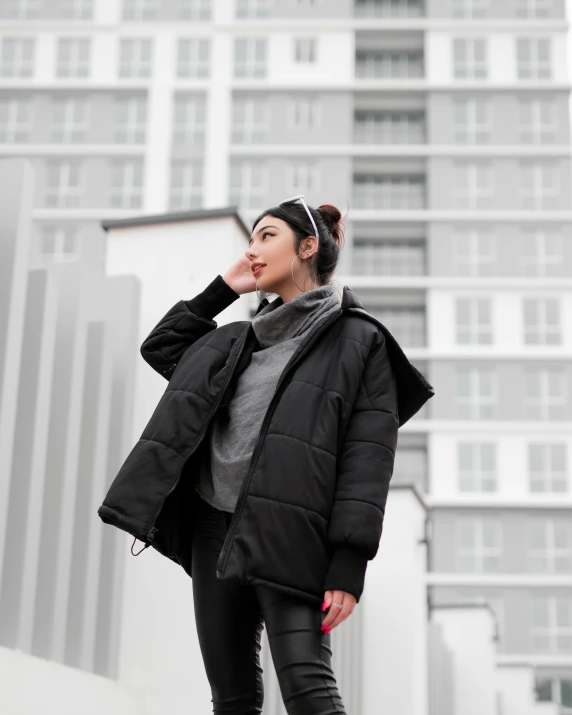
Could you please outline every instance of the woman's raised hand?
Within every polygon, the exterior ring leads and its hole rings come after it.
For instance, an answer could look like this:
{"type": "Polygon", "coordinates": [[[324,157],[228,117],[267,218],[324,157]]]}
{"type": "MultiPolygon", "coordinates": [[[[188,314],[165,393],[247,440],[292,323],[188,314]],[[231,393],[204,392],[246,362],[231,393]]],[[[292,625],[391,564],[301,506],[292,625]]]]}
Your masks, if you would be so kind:
{"type": "Polygon", "coordinates": [[[247,257],[243,254],[222,276],[225,281],[236,293],[241,294],[253,292],[256,290],[257,279],[253,276],[250,268],[251,264],[247,257]]]}

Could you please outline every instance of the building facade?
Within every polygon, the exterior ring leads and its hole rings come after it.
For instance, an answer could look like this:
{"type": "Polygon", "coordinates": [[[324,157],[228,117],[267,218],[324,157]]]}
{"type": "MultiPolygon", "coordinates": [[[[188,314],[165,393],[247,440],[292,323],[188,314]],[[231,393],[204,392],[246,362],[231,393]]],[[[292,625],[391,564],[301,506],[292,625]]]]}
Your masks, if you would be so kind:
{"type": "Polygon", "coordinates": [[[313,206],[330,201],[349,213],[338,277],[356,291],[365,307],[386,323],[436,389],[437,396],[401,433],[394,480],[412,482],[428,496],[433,522],[429,592],[435,605],[484,599],[493,606],[499,621],[498,659],[506,664],[525,660],[536,665],[539,696],[572,707],[572,263],[568,28],[563,0],[183,0],[14,0],[2,4],[0,47],[0,156],[28,156],[36,168],[34,256],[38,266],[55,261],[105,261],[99,221],[149,213],[238,205],[248,224],[266,207],[301,192],[313,206]]]}

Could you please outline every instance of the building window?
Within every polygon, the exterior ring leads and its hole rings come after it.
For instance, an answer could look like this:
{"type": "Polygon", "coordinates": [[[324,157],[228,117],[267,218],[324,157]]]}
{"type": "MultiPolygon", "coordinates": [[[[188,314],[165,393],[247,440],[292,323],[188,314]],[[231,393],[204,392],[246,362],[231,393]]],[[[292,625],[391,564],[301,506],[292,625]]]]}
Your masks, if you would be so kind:
{"type": "Polygon", "coordinates": [[[178,40],[177,63],[177,78],[204,78],[209,76],[210,58],[210,46],[208,38],[181,38],[178,40]]]}
{"type": "Polygon", "coordinates": [[[531,638],[533,651],[541,653],[563,653],[568,654],[572,649],[572,598],[561,596],[532,596],[531,638]]]}
{"type": "Polygon", "coordinates": [[[285,176],[286,192],[290,194],[309,192],[316,192],[320,190],[320,171],[318,166],[314,162],[300,161],[287,163],[285,176]]]}
{"type": "Polygon", "coordinates": [[[384,144],[420,144],[425,142],[424,117],[421,112],[410,112],[366,111],[360,110],[355,113],[355,143],[384,144]]]}
{"type": "Polygon", "coordinates": [[[456,400],[458,417],[465,419],[478,419],[483,420],[496,418],[497,393],[497,383],[496,374],[491,368],[457,368],[457,387],[456,400]]]}
{"type": "Polygon", "coordinates": [[[147,112],[146,101],[144,97],[116,97],[114,104],[114,141],[118,143],[127,144],[144,144],[146,137],[146,114],[147,112]]]}
{"type": "Polygon", "coordinates": [[[232,143],[241,144],[252,144],[266,141],[269,127],[268,116],[268,104],[266,99],[258,97],[254,98],[241,98],[234,98],[232,112],[232,134],[231,139],[232,143]]]}
{"type": "Polygon", "coordinates": [[[553,209],[558,208],[560,194],[559,177],[557,167],[551,163],[533,163],[523,162],[519,170],[521,185],[521,204],[523,209],[553,209]]]}
{"type": "Polygon", "coordinates": [[[111,168],[110,206],[114,208],[140,208],[142,205],[143,181],[143,162],[140,160],[120,160],[112,163],[111,168]]]}
{"type": "Polygon", "coordinates": [[[539,702],[553,701],[559,703],[566,708],[572,708],[572,680],[565,678],[557,678],[537,677],[535,687],[536,697],[539,702]]]}
{"type": "Polygon", "coordinates": [[[556,107],[554,102],[550,100],[524,99],[519,101],[520,141],[524,144],[550,144],[555,142],[556,138],[556,107]]]}
{"type": "Polygon", "coordinates": [[[568,481],[567,448],[566,443],[530,443],[528,447],[528,464],[529,490],[533,493],[565,493],[569,491],[568,481]]]}
{"type": "Polygon", "coordinates": [[[520,18],[546,18],[550,17],[552,8],[552,0],[516,0],[516,15],[520,18]]]}
{"type": "Polygon", "coordinates": [[[122,19],[128,21],[146,21],[155,19],[157,16],[157,0],[123,0],[122,19]]]}
{"type": "Polygon", "coordinates": [[[360,79],[398,79],[421,78],[424,72],[423,51],[415,51],[397,50],[393,51],[385,50],[356,51],[356,77],[360,79]]]}
{"type": "Polygon", "coordinates": [[[453,73],[455,79],[487,79],[488,75],[488,64],[487,55],[488,53],[487,40],[483,38],[455,38],[453,41],[453,73]]]}
{"type": "Polygon", "coordinates": [[[134,38],[121,38],[120,43],[119,78],[147,78],[151,76],[152,62],[152,43],[151,39],[134,38]]]}
{"type": "Polygon", "coordinates": [[[523,271],[525,276],[546,277],[552,277],[561,275],[564,258],[563,236],[552,230],[544,229],[540,230],[530,229],[524,229],[522,237],[523,253],[523,271]]]}
{"type": "Polygon", "coordinates": [[[365,209],[422,209],[425,204],[425,184],[422,176],[398,176],[370,175],[355,175],[354,180],[354,203],[356,208],[365,209]]]}
{"type": "Polygon", "coordinates": [[[459,208],[467,209],[490,208],[492,202],[493,192],[493,173],[490,166],[484,163],[460,163],[455,165],[454,171],[455,177],[455,193],[459,208]]]}
{"type": "Polygon", "coordinates": [[[59,98],[54,100],[53,109],[53,122],[52,141],[59,143],[80,143],[86,141],[88,120],[87,115],[87,105],[85,99],[67,98],[59,98]]]}
{"type": "Polygon", "coordinates": [[[385,325],[400,344],[403,347],[409,348],[426,347],[426,329],[425,310],[422,308],[413,308],[389,307],[374,310],[374,315],[385,325]]]}
{"type": "Polygon", "coordinates": [[[460,492],[497,492],[497,448],[495,443],[482,443],[464,442],[458,444],[457,456],[458,474],[458,488],[460,492]]]}
{"type": "Polygon", "coordinates": [[[212,0],[179,0],[179,18],[183,20],[198,21],[210,21],[212,14],[212,0]]]}
{"type": "Polygon", "coordinates": [[[528,553],[530,570],[535,573],[569,573],[572,569],[572,555],[570,541],[570,528],[567,523],[554,519],[540,519],[536,518],[528,523],[528,553]]]}
{"type": "Polygon", "coordinates": [[[66,262],[77,261],[79,258],[79,251],[77,231],[75,227],[67,225],[63,226],[55,225],[48,225],[41,228],[40,243],[40,253],[56,262],[66,262]]]}
{"type": "Polygon", "coordinates": [[[377,239],[355,238],[353,248],[353,261],[354,267],[353,272],[358,275],[419,276],[426,274],[425,244],[421,242],[405,241],[381,241],[377,239]]]}
{"type": "Polygon", "coordinates": [[[456,341],[458,345],[490,345],[493,341],[492,310],[490,298],[464,298],[457,298],[455,302],[456,326],[456,341]]]}
{"type": "Polygon", "coordinates": [[[170,210],[192,210],[202,207],[202,197],[203,175],[202,162],[198,161],[173,161],[171,167],[170,204],[170,210]]]}
{"type": "Polygon", "coordinates": [[[34,69],[35,47],[35,40],[32,38],[16,38],[4,37],[0,39],[1,44],[0,63],[0,76],[4,78],[15,78],[32,77],[34,69]]]}
{"type": "Polygon", "coordinates": [[[234,76],[237,78],[265,78],[267,71],[267,42],[266,38],[252,37],[246,38],[235,38],[234,49],[234,76]]]}
{"type": "Polygon", "coordinates": [[[502,545],[501,544],[501,529],[499,523],[491,519],[472,517],[466,517],[457,519],[456,526],[457,556],[457,571],[462,572],[496,572],[500,570],[502,545]]]}
{"type": "Polygon", "coordinates": [[[478,19],[485,18],[488,16],[489,6],[489,0],[452,0],[453,17],[457,18],[478,19]]]}
{"type": "Polygon", "coordinates": [[[552,71],[551,42],[550,38],[542,38],[532,37],[530,38],[517,38],[517,75],[519,79],[529,80],[548,79],[552,79],[552,71]]]}
{"type": "Polygon", "coordinates": [[[35,19],[39,18],[39,12],[42,4],[41,0],[4,0],[0,5],[0,19],[22,20],[29,19],[35,19]]]}
{"type": "Polygon", "coordinates": [[[490,102],[485,99],[459,99],[454,101],[455,137],[455,141],[460,144],[483,144],[489,141],[492,124],[490,102]]]}
{"type": "Polygon", "coordinates": [[[273,0],[236,0],[236,19],[252,19],[265,18],[269,17],[273,4],[273,0]]]}
{"type": "Polygon", "coordinates": [[[495,272],[496,257],[495,244],[493,235],[482,230],[457,229],[453,238],[454,255],[456,274],[464,276],[479,277],[492,276],[495,272]]]}
{"type": "Polygon", "coordinates": [[[320,128],[322,124],[322,103],[320,99],[303,97],[301,98],[290,98],[288,101],[288,110],[287,114],[288,118],[289,129],[300,130],[307,130],[320,128]]]}
{"type": "Polygon", "coordinates": [[[356,0],[355,7],[355,17],[381,18],[397,18],[420,17],[423,13],[422,0],[356,0]]]}
{"type": "Polygon", "coordinates": [[[206,123],[206,108],[204,96],[179,96],[175,98],[173,133],[173,144],[176,146],[201,146],[204,142],[206,123]]]}
{"type": "Polygon", "coordinates": [[[230,170],[230,202],[234,205],[244,208],[260,208],[264,203],[264,199],[266,195],[267,175],[266,166],[260,161],[231,161],[230,170]]]}
{"type": "Polygon", "coordinates": [[[8,98],[0,100],[0,142],[5,143],[25,143],[29,141],[30,135],[32,128],[32,106],[29,100],[25,99],[8,98]]]}
{"type": "Polygon", "coordinates": [[[94,0],[59,0],[59,6],[57,12],[57,18],[62,19],[88,20],[93,18],[93,10],[94,0]]]}
{"type": "Polygon", "coordinates": [[[556,298],[524,298],[523,303],[524,329],[524,343],[527,345],[560,345],[562,341],[561,328],[560,301],[556,298]]]}
{"type": "Polygon", "coordinates": [[[294,61],[298,64],[302,63],[307,64],[312,64],[317,62],[317,42],[316,38],[294,38],[294,61]]]}
{"type": "Polygon", "coordinates": [[[81,186],[81,168],[79,162],[66,160],[48,161],[46,173],[46,207],[71,208],[76,208],[80,206],[81,186]]]}
{"type": "Polygon", "coordinates": [[[565,374],[561,368],[530,368],[525,370],[524,418],[532,420],[559,420],[566,418],[566,389],[565,374]]]}
{"type": "Polygon", "coordinates": [[[87,38],[58,38],[56,75],[60,78],[77,78],[88,77],[90,73],[91,40],[87,38]]]}

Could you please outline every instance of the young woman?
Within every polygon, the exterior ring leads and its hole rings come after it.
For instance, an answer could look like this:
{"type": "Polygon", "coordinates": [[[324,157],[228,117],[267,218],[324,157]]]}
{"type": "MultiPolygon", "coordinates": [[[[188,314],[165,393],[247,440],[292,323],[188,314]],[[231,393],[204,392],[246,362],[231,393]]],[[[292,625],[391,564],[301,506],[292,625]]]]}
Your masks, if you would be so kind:
{"type": "Polygon", "coordinates": [[[118,473],[98,511],[102,520],[126,531],[183,567],[192,580],[196,626],[205,668],[212,691],[213,712],[240,715],[261,714],[264,696],[260,652],[262,627],[266,629],[284,704],[289,715],[345,713],[332,670],[330,632],[350,616],[362,594],[367,564],[377,554],[399,429],[433,394],[432,388],[409,362],[387,329],[367,312],[347,285],[341,292],[331,281],[342,245],[341,212],[332,205],[310,208],[297,196],[258,216],[244,255],[193,299],[179,301],[169,310],[142,344],[142,357],[170,382],[142,435],[118,473]],[[242,295],[259,289],[279,296],[271,302],[262,299],[253,319],[217,326],[214,317],[242,295]]]}

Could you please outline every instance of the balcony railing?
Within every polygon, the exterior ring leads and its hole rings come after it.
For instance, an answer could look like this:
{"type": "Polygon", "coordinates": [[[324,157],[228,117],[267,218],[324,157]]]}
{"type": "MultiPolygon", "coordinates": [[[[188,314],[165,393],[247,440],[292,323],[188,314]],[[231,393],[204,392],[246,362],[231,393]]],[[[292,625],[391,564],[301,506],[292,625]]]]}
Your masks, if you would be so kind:
{"type": "Polygon", "coordinates": [[[423,176],[403,176],[355,175],[354,180],[354,207],[358,209],[383,210],[396,210],[409,209],[417,210],[425,208],[425,182],[423,176]]]}
{"type": "Polygon", "coordinates": [[[426,260],[424,243],[417,241],[382,241],[375,239],[365,239],[355,238],[353,249],[353,274],[358,275],[395,276],[421,276],[426,274],[426,260]]]}
{"type": "Polygon", "coordinates": [[[356,55],[356,78],[361,79],[417,79],[424,77],[424,69],[423,52],[415,50],[408,51],[404,50],[357,50],[356,55]]]}
{"type": "Polygon", "coordinates": [[[354,142],[360,144],[421,144],[425,142],[425,126],[423,112],[394,112],[364,111],[360,110],[355,113],[354,132],[354,142]]]}

